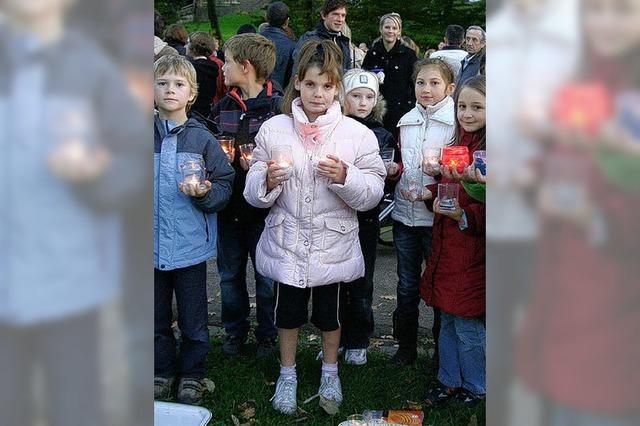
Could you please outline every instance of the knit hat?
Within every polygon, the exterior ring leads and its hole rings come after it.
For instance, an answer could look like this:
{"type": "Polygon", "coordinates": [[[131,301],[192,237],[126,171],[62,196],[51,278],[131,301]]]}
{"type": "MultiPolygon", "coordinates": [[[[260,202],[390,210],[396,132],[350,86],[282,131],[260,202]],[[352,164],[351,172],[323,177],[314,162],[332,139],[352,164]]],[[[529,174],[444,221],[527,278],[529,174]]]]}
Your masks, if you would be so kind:
{"type": "Polygon", "coordinates": [[[158,55],[163,48],[167,46],[167,43],[163,41],[163,40],[156,36],[154,36],[154,56],[158,55]]]}
{"type": "Polygon", "coordinates": [[[364,87],[372,90],[377,97],[379,93],[379,81],[377,76],[371,72],[355,68],[346,72],[343,77],[344,94],[346,95],[353,90],[364,87]]]}

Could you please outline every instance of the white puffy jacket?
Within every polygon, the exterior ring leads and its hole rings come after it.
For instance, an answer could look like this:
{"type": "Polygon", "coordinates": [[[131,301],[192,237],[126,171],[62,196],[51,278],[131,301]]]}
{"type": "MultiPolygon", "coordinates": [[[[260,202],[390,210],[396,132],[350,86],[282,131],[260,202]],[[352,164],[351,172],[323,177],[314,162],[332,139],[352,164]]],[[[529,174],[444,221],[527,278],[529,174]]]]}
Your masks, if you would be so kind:
{"type": "MultiPolygon", "coordinates": [[[[421,168],[424,148],[431,147],[441,148],[451,143],[455,132],[455,111],[453,98],[448,96],[435,105],[424,108],[419,103],[399,120],[398,126],[400,130],[400,146],[404,170],[415,168],[421,168]]],[[[424,201],[410,202],[399,193],[402,186],[402,180],[396,185],[395,196],[395,206],[392,214],[392,218],[408,226],[433,226],[434,214],[426,209],[424,201]]],[[[423,178],[423,185],[429,185],[436,181],[424,173],[423,178]]]]}
{"type": "Polygon", "coordinates": [[[364,263],[358,237],[358,223],[356,211],[366,211],[376,206],[383,195],[385,168],[378,151],[378,144],[373,132],[353,119],[343,116],[337,102],[311,125],[323,128],[324,138],[313,148],[305,147],[295,125],[309,125],[297,98],[293,103],[294,117],[282,114],[267,120],[262,126],[256,138],[257,145],[253,153],[252,165],[247,175],[244,196],[252,206],[271,209],[256,250],[256,266],[259,273],[282,283],[302,288],[352,281],[364,275],[364,263]],[[291,145],[293,154],[294,172],[292,177],[267,193],[267,162],[272,148],[278,145],[291,145]],[[328,179],[318,176],[314,170],[313,161],[321,158],[328,153],[336,155],[349,167],[344,185],[330,183],[328,179]]]}

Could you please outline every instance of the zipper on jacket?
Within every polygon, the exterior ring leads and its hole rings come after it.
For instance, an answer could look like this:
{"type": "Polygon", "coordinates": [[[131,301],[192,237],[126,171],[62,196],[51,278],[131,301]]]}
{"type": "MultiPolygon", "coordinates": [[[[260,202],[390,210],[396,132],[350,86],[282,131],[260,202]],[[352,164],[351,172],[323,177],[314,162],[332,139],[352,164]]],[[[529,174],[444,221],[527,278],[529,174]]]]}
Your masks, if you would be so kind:
{"type": "Polygon", "coordinates": [[[204,212],[202,212],[204,219],[205,223],[206,241],[208,244],[209,240],[209,227],[206,213],[204,212]]]}

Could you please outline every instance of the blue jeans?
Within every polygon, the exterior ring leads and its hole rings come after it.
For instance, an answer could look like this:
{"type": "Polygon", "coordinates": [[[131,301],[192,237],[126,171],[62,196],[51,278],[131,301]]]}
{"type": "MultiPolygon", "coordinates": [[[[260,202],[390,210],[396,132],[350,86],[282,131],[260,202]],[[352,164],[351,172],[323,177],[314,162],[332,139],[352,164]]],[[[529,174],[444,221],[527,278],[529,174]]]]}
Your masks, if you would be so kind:
{"type": "Polygon", "coordinates": [[[420,299],[419,291],[419,287],[422,271],[422,265],[426,260],[430,252],[432,237],[432,227],[409,227],[397,221],[393,221],[393,236],[397,259],[397,272],[398,276],[397,297],[397,305],[396,312],[401,316],[406,316],[418,311],[420,299]]]}
{"type": "Polygon", "coordinates": [[[173,377],[177,374],[183,377],[202,379],[205,374],[205,360],[208,352],[209,342],[206,283],[206,262],[191,266],[168,271],[154,270],[154,311],[155,315],[154,328],[154,375],[161,377],[173,377]],[[172,304],[173,292],[175,292],[178,312],[178,326],[181,332],[180,354],[176,358],[176,343],[172,329],[172,304]]]}
{"type": "Polygon", "coordinates": [[[259,274],[256,269],[255,258],[256,247],[264,227],[264,221],[259,221],[239,224],[235,222],[218,220],[218,258],[217,265],[220,278],[221,294],[221,318],[227,334],[245,341],[250,327],[249,319],[250,311],[250,305],[246,277],[247,262],[250,255],[255,273],[257,320],[258,325],[255,333],[257,340],[275,339],[277,335],[277,330],[274,323],[274,297],[273,280],[259,274]]]}
{"type": "Polygon", "coordinates": [[[443,312],[441,312],[441,326],[439,338],[439,367],[438,378],[445,386],[457,388],[461,387],[477,395],[486,395],[486,336],[484,323],[479,319],[465,318],[443,312]]]}

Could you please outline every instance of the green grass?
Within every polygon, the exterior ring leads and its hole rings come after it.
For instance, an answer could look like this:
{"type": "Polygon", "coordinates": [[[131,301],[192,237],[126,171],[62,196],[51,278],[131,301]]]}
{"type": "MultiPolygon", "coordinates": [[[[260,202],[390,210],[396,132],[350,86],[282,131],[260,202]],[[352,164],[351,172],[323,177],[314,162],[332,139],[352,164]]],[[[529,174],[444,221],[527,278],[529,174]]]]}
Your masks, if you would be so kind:
{"type": "MultiPolygon", "coordinates": [[[[223,39],[225,41],[235,34],[240,26],[244,24],[252,24],[257,28],[262,21],[263,23],[263,16],[262,12],[252,13],[253,14],[242,13],[229,15],[219,18],[219,24],[223,39]]],[[[211,32],[211,26],[209,22],[204,23],[188,23],[184,24],[186,30],[190,33],[194,31],[200,31],[211,32]]]]}
{"type": "MultiPolygon", "coordinates": [[[[215,382],[216,388],[212,394],[206,394],[203,405],[214,413],[210,425],[233,425],[232,415],[238,418],[240,423],[263,425],[337,425],[349,415],[371,409],[415,409],[433,377],[433,373],[427,372],[425,366],[428,359],[420,357],[416,367],[400,369],[388,369],[385,365],[388,356],[379,350],[369,350],[369,363],[365,366],[339,365],[344,398],[339,414],[331,418],[319,407],[317,398],[307,404],[303,404],[304,400],[317,393],[320,373],[320,363],[314,359],[320,347],[320,339],[306,332],[301,334],[297,359],[298,385],[298,405],[306,412],[301,412],[295,417],[281,415],[272,408],[269,400],[273,394],[279,371],[277,356],[266,359],[255,359],[255,343],[247,343],[245,354],[237,359],[230,359],[224,356],[221,350],[221,335],[213,339],[207,366],[209,372],[208,377],[215,382]],[[255,408],[255,416],[243,415],[245,407],[255,408]]],[[[451,426],[468,426],[474,414],[481,425],[485,414],[484,402],[472,410],[452,402],[436,409],[424,408],[425,414],[424,425],[451,426]]]]}

